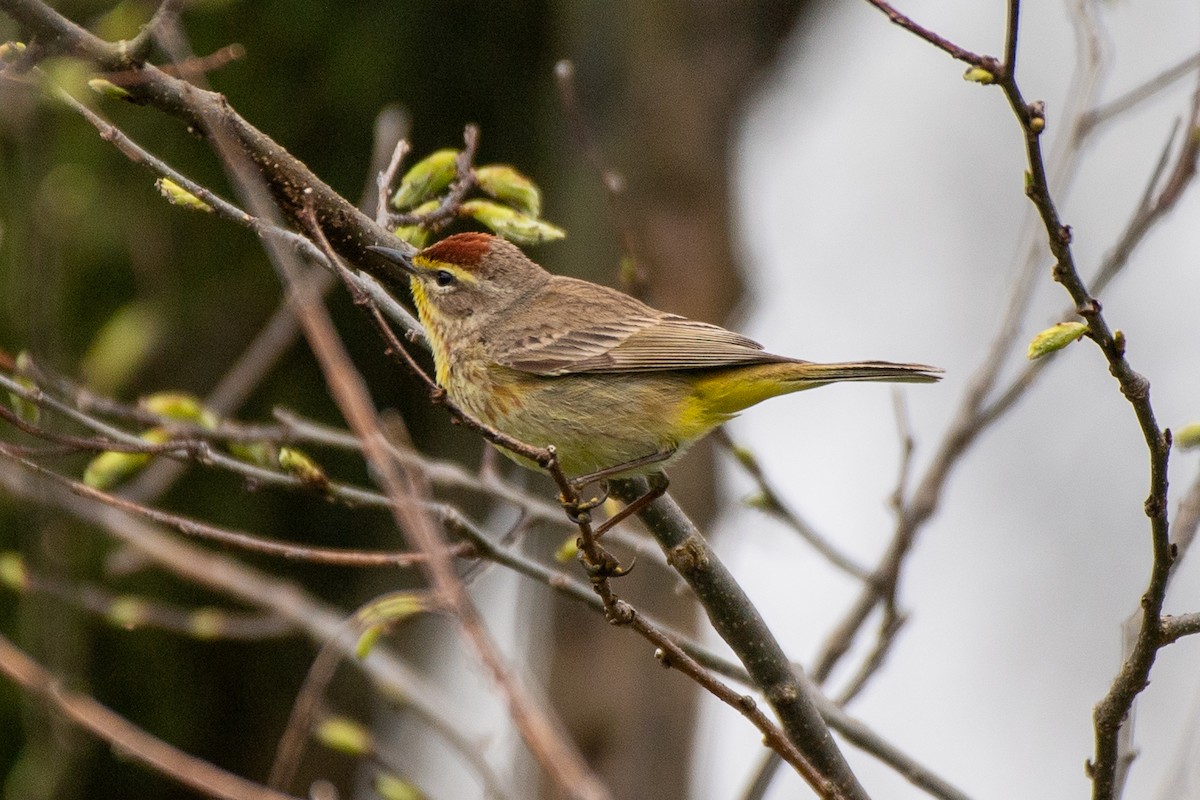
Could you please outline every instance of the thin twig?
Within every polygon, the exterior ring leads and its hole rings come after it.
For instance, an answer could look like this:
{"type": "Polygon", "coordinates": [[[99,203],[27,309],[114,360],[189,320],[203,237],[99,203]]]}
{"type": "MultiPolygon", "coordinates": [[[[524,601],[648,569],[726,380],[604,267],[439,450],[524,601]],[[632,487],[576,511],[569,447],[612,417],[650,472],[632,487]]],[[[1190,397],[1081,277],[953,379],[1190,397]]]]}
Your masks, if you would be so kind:
{"type": "Polygon", "coordinates": [[[870,572],[836,547],[829,539],[821,534],[797,512],[788,505],[770,482],[755,455],[750,451],[734,443],[724,428],[719,428],[714,435],[718,442],[727,448],[733,455],[735,460],[757,485],[758,494],[751,505],[773,516],[788,526],[834,567],[859,580],[869,580],[870,572]]]}
{"type": "MultiPolygon", "coordinates": [[[[245,551],[271,555],[294,561],[302,561],[349,567],[411,567],[426,561],[423,553],[388,553],[294,545],[220,527],[146,506],[131,500],[102,491],[65,477],[14,453],[7,444],[0,443],[0,455],[11,460],[51,481],[63,486],[78,495],[95,500],[177,530],[185,535],[214,542],[245,551]]],[[[452,551],[461,556],[468,552],[468,548],[457,548],[452,551]]]]}
{"type": "Polygon", "coordinates": [[[555,65],[554,74],[563,110],[578,146],[595,173],[604,193],[612,220],[626,259],[618,276],[623,289],[634,296],[643,297],[648,287],[649,277],[633,231],[632,215],[625,201],[625,179],[620,173],[606,165],[600,146],[585,117],[577,92],[574,63],[569,60],[561,60],[555,65]]]}
{"type": "MultiPolygon", "coordinates": [[[[1116,796],[1119,786],[1119,733],[1135,700],[1146,684],[1159,647],[1158,631],[1173,555],[1168,536],[1167,471],[1171,442],[1170,433],[1160,430],[1150,401],[1149,382],[1132,368],[1125,357],[1124,338],[1114,335],[1097,301],[1078,271],[1071,246],[1071,230],[1062,223],[1048,183],[1040,140],[1042,126],[1033,125],[1034,116],[1012,74],[1005,74],[997,81],[1021,126],[1024,137],[1029,178],[1027,193],[1040,215],[1054,260],[1053,277],[1067,290],[1088,327],[1088,336],[1099,346],[1134,413],[1150,454],[1150,487],[1144,510],[1150,521],[1150,535],[1153,558],[1149,583],[1141,603],[1141,622],[1135,642],[1109,692],[1095,709],[1096,750],[1089,768],[1095,800],[1108,800],[1116,796]]],[[[1015,10],[1010,16],[1010,24],[1016,25],[1015,10]]],[[[1010,0],[1010,10],[1018,1],[1010,0]]]]}
{"type": "Polygon", "coordinates": [[[916,22],[894,8],[890,3],[883,0],[866,0],[881,11],[895,24],[924,40],[958,60],[971,65],[984,68],[995,73],[1000,66],[993,57],[980,55],[959,46],[916,22]]]}
{"type": "MultiPolygon", "coordinates": [[[[133,515],[76,494],[21,467],[0,463],[0,484],[8,494],[58,510],[106,532],[110,537],[182,579],[274,614],[296,627],[319,644],[334,641],[345,656],[354,656],[357,637],[345,636],[345,612],[318,601],[297,585],[251,567],[224,554],[194,545],[133,515]]],[[[364,661],[351,658],[375,683],[382,695],[405,706],[479,774],[492,793],[502,797],[501,782],[481,754],[479,744],[460,734],[461,724],[448,719],[446,710],[454,707],[453,700],[382,645],[364,661]]]]}
{"type": "Polygon", "coordinates": [[[1085,113],[1076,123],[1075,136],[1081,137],[1091,132],[1095,127],[1131,110],[1145,100],[1149,99],[1175,82],[1200,68],[1200,53],[1196,53],[1160,73],[1114,99],[1085,113]]]}
{"type": "Polygon", "coordinates": [[[294,800],[298,799],[244,779],[180,750],[140,728],[90,697],[70,690],[62,682],[4,637],[0,635],[0,671],[78,726],[106,742],[126,758],[142,763],[174,781],[204,795],[225,800],[294,800]]]}

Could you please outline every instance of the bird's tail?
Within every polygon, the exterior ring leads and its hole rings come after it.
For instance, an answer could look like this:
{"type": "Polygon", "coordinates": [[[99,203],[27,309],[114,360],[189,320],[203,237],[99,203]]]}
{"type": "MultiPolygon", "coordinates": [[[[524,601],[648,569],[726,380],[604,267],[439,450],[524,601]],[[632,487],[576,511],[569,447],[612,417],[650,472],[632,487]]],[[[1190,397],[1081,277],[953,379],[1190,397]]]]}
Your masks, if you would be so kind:
{"type": "Polygon", "coordinates": [[[797,362],[777,364],[776,376],[783,381],[819,385],[836,382],[851,381],[874,381],[928,383],[940,381],[943,371],[939,368],[921,364],[872,361],[833,363],[797,362]]]}
{"type": "Polygon", "coordinates": [[[928,365],[872,361],[833,363],[819,363],[783,359],[773,362],[740,366],[712,372],[697,381],[693,387],[692,401],[700,416],[720,422],[755,404],[772,397],[843,381],[877,381],[928,383],[940,381],[942,370],[928,365]]]}

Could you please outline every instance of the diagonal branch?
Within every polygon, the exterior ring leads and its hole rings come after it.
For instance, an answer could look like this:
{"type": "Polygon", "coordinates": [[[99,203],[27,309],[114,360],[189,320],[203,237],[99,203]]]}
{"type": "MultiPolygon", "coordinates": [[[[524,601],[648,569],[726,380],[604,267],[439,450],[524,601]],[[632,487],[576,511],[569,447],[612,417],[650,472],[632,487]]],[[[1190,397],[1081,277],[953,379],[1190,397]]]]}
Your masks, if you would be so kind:
{"type": "Polygon", "coordinates": [[[147,764],[163,775],[206,796],[228,800],[299,800],[294,797],[252,782],[221,769],[210,763],[182,751],[154,736],[90,697],[70,690],[43,667],[5,638],[0,635],[0,671],[35,696],[40,698],[80,727],[104,741],[127,758],[147,764]]]}

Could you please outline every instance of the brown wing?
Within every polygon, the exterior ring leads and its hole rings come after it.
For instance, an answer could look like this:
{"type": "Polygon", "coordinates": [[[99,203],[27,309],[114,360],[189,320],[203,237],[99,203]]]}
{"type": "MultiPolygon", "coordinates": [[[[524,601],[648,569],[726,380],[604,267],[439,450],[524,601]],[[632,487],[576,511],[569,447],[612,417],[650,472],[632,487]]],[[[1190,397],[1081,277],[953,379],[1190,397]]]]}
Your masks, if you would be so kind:
{"type": "Polygon", "coordinates": [[[755,341],[720,327],[656,310],[627,295],[595,284],[559,277],[551,281],[536,297],[530,299],[498,329],[487,334],[493,359],[499,364],[528,373],[550,376],[569,374],[693,369],[791,360],[765,352],[755,341]],[[542,308],[572,309],[565,320],[548,319],[542,308]],[[497,341],[509,343],[502,348],[496,346],[497,341]]]}

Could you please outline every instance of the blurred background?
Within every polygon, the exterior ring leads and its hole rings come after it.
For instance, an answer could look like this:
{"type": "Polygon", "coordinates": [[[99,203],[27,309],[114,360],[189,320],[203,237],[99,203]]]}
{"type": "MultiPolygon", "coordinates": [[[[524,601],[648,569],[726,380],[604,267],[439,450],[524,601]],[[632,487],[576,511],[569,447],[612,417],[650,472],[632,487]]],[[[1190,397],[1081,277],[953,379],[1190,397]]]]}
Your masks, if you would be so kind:
{"type": "MultiPolygon", "coordinates": [[[[408,114],[415,155],[460,143],[464,123],[481,126],[480,162],[512,162],[542,186],[546,218],[568,229],[566,241],[529,251],[547,269],[616,285],[623,247],[648,275],[647,300],[670,311],[737,327],[775,351],[814,360],[887,359],[940,364],[945,382],[903,391],[920,475],[994,335],[1024,254],[1023,154],[1017,127],[999,91],[962,81],[962,65],[892,26],[866,3],[802,2],[408,3],[200,0],[183,17],[194,51],[203,54],[237,41],[247,54],[208,76],[237,110],[353,201],[368,191],[374,118],[389,103],[408,114]],[[559,58],[574,61],[579,118],[627,189],[615,213],[565,113],[552,72],[559,58]]],[[[1092,710],[1119,666],[1119,629],[1147,582],[1146,453],[1133,417],[1093,346],[1066,351],[1026,399],[967,455],[908,565],[900,599],[910,618],[885,665],[850,710],[976,798],[1084,796],[1092,710]]],[[[73,114],[0,82],[0,343],[126,401],[165,388],[205,394],[236,359],[281,300],[277,282],[256,241],[240,228],[164,204],[149,178],[73,114]],[[136,335],[120,370],[95,357],[97,334],[125,315],[136,335]]],[[[513,652],[536,676],[618,798],[740,798],[763,758],[757,735],[735,712],[697,697],[683,677],[658,667],[639,639],[494,569],[474,585],[513,652]]],[[[156,631],[121,631],[49,597],[0,595],[0,629],[62,677],[182,748],[261,780],[315,648],[301,639],[199,643],[156,631]]],[[[893,396],[885,386],[840,386],[763,405],[730,426],[733,439],[754,452],[790,504],[863,564],[873,563],[894,527],[888,504],[901,460],[893,396]]],[[[807,664],[858,588],[777,523],[740,503],[754,488],[724,454],[699,447],[672,476],[672,492],[703,525],[792,655],[807,664]]],[[[1189,193],[1102,298],[1110,322],[1127,333],[1131,363],[1151,379],[1160,424],[1177,427],[1200,418],[1200,342],[1193,325],[1200,291],[1198,201],[1189,193]]],[[[0,680],[0,769],[7,798],[169,798],[193,796],[76,733],[0,680]]],[[[1188,77],[1091,136],[1071,191],[1058,199],[1086,277],[1118,237],[1197,82],[1188,77]]],[[[265,536],[327,545],[396,547],[388,521],[193,468],[157,505],[265,536]]],[[[66,517],[0,497],[0,550],[19,550],[38,574],[196,605],[220,600],[154,569],[120,569],[112,542],[66,517]]],[[[1184,641],[1163,652],[1136,718],[1139,754],[1128,797],[1197,797],[1197,643],[1184,641]]],[[[1151,7],[1087,2],[1112,57],[1100,98],[1113,98],[1200,49],[1200,10],[1192,0],[1162,0],[1151,7]]],[[[422,450],[476,467],[482,450],[383,357],[378,339],[342,292],[329,303],[379,406],[399,409],[422,450]]],[[[443,619],[406,627],[402,645],[420,669],[460,695],[482,749],[499,765],[534,779],[476,667],[462,665],[443,619]]],[[[1066,107],[1076,55],[1071,2],[1026,4],[1018,75],[1029,98],[1047,101],[1050,149],[1064,140],[1054,115],[1066,107]]],[[[435,798],[479,797],[478,785],[422,732],[373,702],[353,669],[343,669],[330,697],[337,707],[394,732],[410,775],[435,798]]],[[[161,114],[105,101],[100,112],[184,173],[228,195],[210,149],[161,114]]],[[[339,419],[306,346],[295,345],[237,415],[263,421],[277,405],[335,424],[339,419]]],[[[1004,3],[911,1],[902,10],[967,48],[996,54],[1003,47],[1004,3]]],[[[396,586],[396,576],[246,559],[348,610],[396,586]]],[[[622,580],[620,592],[682,628],[704,632],[693,606],[666,574],[648,565],[622,580]]],[[[56,2],[57,10],[111,38],[131,35],[153,3],[56,2]]],[[[1066,294],[1050,280],[1049,257],[1023,337],[1065,318],[1066,294]]],[[[873,759],[849,754],[875,797],[923,796],[873,759]]],[[[351,797],[355,764],[314,750],[300,778],[331,777],[351,797]]],[[[1167,610],[1200,610],[1200,576],[1184,562],[1167,610]]],[[[1172,463],[1176,499],[1195,477],[1196,457],[1182,452],[1172,463]]],[[[321,453],[328,471],[365,482],[355,459],[321,453]]],[[[545,557],[562,542],[559,533],[534,534],[526,548],[545,557]]],[[[767,798],[806,796],[798,781],[782,776],[767,798]]],[[[21,35],[1,16],[0,40],[21,35]]]]}

